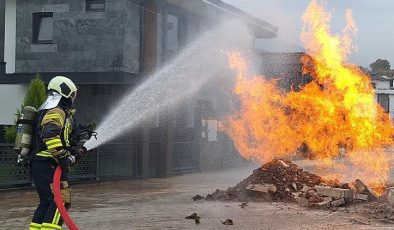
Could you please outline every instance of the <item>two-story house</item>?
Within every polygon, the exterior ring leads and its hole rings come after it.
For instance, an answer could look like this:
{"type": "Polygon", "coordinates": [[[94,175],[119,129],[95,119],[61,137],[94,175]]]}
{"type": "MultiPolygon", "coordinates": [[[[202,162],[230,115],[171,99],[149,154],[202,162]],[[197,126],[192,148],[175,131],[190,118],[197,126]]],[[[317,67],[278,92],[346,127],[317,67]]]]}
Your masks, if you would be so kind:
{"type": "MultiPolygon", "coordinates": [[[[13,115],[23,98],[25,85],[38,72],[46,83],[52,76],[61,75],[69,77],[79,85],[79,93],[77,103],[77,115],[81,122],[100,121],[118,98],[160,67],[166,61],[177,55],[179,51],[197,36],[218,23],[219,18],[237,19],[248,25],[255,38],[271,38],[276,37],[277,28],[269,23],[254,17],[220,0],[38,0],[2,0],[0,6],[0,124],[7,125],[13,123],[13,115]]],[[[174,127],[168,128],[168,122],[159,120],[138,129],[99,148],[96,156],[89,158],[81,172],[86,170],[101,177],[124,176],[154,177],[171,175],[176,173],[204,169],[205,162],[214,162],[206,151],[228,151],[232,144],[227,141],[220,142],[223,138],[208,138],[207,132],[215,129],[214,122],[204,121],[200,114],[204,111],[212,109],[211,102],[205,98],[197,98],[187,104],[179,106],[178,115],[169,119],[179,119],[174,127]],[[213,149],[204,147],[216,142],[213,149]]]]}

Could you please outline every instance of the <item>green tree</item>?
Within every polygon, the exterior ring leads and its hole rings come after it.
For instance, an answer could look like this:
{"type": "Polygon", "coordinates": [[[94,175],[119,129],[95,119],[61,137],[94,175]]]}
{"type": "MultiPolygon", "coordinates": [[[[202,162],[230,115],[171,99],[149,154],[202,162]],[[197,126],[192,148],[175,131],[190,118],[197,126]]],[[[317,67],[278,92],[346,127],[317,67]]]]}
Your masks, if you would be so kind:
{"type": "Polygon", "coordinates": [[[16,136],[16,122],[21,116],[21,112],[23,107],[26,106],[31,106],[37,109],[38,109],[41,104],[46,100],[46,91],[45,84],[41,79],[38,73],[37,75],[33,78],[28,86],[26,94],[24,98],[24,100],[20,108],[16,111],[14,125],[7,127],[3,128],[5,129],[4,136],[5,141],[6,141],[10,143],[14,141],[16,136]]]}
{"type": "Polygon", "coordinates": [[[377,59],[376,61],[370,64],[370,67],[372,72],[377,74],[378,76],[389,75],[391,76],[392,72],[391,69],[390,71],[391,66],[388,60],[382,59],[377,59]]]}

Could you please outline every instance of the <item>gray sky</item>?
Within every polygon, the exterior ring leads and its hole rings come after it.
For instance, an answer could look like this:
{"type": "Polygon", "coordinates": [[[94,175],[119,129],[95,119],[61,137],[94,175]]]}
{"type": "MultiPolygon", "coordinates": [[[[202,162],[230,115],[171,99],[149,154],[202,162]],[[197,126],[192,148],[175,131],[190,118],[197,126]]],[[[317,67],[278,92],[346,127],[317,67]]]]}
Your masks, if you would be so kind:
{"type": "MultiPolygon", "coordinates": [[[[394,0],[330,0],[326,2],[327,9],[332,13],[331,22],[331,26],[332,32],[340,32],[346,23],[345,18],[345,11],[350,8],[353,12],[353,17],[359,31],[354,38],[353,42],[358,48],[358,52],[354,51],[349,61],[359,65],[367,66],[379,58],[388,59],[394,69],[394,0]]],[[[263,49],[267,49],[271,47],[269,51],[298,51],[302,49],[302,45],[299,38],[302,24],[301,17],[309,2],[308,0],[222,0],[228,3],[268,22],[279,27],[278,38],[273,41],[267,41],[262,44],[263,49]],[[280,48],[274,46],[279,44],[280,48]]]]}

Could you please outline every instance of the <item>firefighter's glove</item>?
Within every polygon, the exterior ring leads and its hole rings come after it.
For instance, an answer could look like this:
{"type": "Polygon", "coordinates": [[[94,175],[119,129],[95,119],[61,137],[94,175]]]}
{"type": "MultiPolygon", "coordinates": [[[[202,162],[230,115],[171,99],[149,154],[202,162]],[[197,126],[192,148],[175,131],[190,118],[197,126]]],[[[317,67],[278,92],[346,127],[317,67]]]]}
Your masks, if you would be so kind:
{"type": "Polygon", "coordinates": [[[59,159],[59,164],[62,169],[64,172],[68,172],[70,171],[70,167],[75,164],[77,160],[75,156],[74,155],[70,155],[66,157],[64,157],[59,159]]]}
{"type": "Polygon", "coordinates": [[[87,151],[86,147],[82,146],[76,146],[72,147],[70,151],[71,153],[71,155],[75,156],[76,160],[78,161],[82,156],[83,155],[87,153],[87,151]]]}

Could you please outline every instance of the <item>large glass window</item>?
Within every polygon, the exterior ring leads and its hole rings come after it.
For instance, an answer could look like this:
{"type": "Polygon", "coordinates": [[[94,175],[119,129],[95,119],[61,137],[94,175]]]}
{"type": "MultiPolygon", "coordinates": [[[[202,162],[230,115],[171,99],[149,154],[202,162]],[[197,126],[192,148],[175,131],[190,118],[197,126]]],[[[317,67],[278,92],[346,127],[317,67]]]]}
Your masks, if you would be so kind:
{"type": "Polygon", "coordinates": [[[33,16],[33,43],[52,43],[53,41],[53,13],[51,12],[46,12],[42,13],[34,13],[33,16]]]}
{"type": "Polygon", "coordinates": [[[165,49],[168,51],[177,51],[179,47],[178,30],[179,32],[179,21],[178,17],[174,15],[169,14],[167,15],[166,24],[166,36],[165,49]]]}

